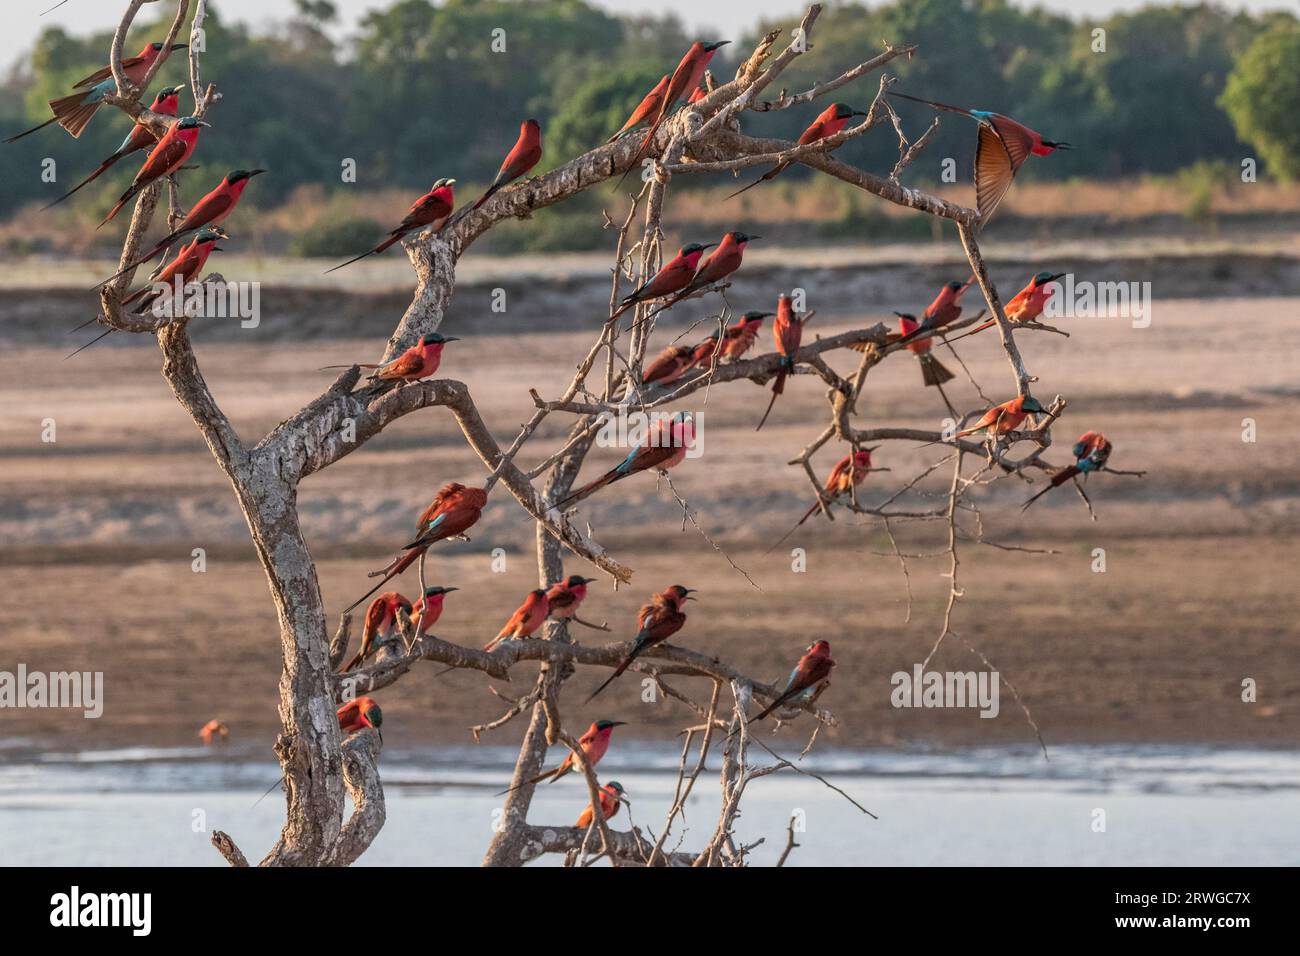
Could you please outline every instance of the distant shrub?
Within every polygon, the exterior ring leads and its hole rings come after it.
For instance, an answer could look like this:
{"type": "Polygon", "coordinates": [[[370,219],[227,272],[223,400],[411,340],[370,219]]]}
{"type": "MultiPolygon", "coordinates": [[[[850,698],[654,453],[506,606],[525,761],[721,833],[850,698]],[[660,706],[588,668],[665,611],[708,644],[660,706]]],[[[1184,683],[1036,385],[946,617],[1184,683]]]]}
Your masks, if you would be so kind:
{"type": "Polygon", "coordinates": [[[385,234],[385,227],[376,220],[359,217],[328,221],[291,235],[288,241],[287,248],[290,254],[307,257],[332,257],[358,254],[381,240],[385,234]]]}

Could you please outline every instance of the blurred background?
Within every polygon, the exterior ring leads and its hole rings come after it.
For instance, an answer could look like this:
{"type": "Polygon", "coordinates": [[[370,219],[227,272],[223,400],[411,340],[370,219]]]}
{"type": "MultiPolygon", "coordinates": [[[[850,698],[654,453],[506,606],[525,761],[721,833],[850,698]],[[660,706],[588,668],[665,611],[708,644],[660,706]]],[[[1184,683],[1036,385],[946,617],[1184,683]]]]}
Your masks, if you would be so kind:
{"type": "MultiPolygon", "coordinates": [[[[1070,336],[1019,335],[1039,398],[1068,397],[1051,462],[1085,429],[1102,429],[1116,446],[1111,464],[1147,477],[1095,476],[1088,484],[1097,519],[1067,490],[1019,510],[1036,485],[1010,480],[974,491],[985,521],[965,523],[956,631],[933,661],[943,671],[995,667],[1029,708],[1053,759],[1049,762],[1004,682],[999,715],[891,707],[891,675],[920,662],[938,635],[949,588],[945,522],[809,521],[786,545],[806,549],[806,571],[770,547],[808,507],[811,489],[793,459],[828,420],[822,383],[796,376],[759,437],[754,435],[768,392],[744,381],[694,396],[707,451],[673,473],[703,528],[763,589],[758,592],[683,517],[673,496],[649,477],[624,482],[581,506],[598,539],[637,573],[631,588],[594,587],[583,614],[612,632],[577,631],[581,642],[626,639],[645,595],[678,581],[702,591],[680,640],[776,682],[813,638],[830,638],[839,665],[824,701],[841,719],[806,760],[882,816],[874,823],[815,782],[781,776],[758,783],[741,828],[775,857],[792,808],[808,812],[796,863],[1293,863],[1300,843],[1300,659],[1295,655],[1300,514],[1294,344],[1300,333],[1300,34],[1293,3],[1208,5],[913,0],[826,6],[807,54],[781,80],[795,92],[874,55],[884,40],[919,50],[888,67],[916,95],[1006,113],[1077,149],[1028,162],[980,242],[1004,299],[1042,268],[1088,282],[1150,283],[1149,326],[1121,318],[1061,318],[1070,336]]],[[[53,211],[39,211],[115,149],[130,124],[106,109],[79,141],[48,128],[0,151],[0,540],[0,668],[104,673],[105,712],[0,709],[0,861],[219,864],[192,818],[195,807],[252,853],[269,844],[283,815],[273,763],[281,651],[265,581],[230,489],[163,381],[153,339],[117,334],[68,362],[98,304],[89,287],[112,272],[124,225],[94,226],[139,165],[133,157],[53,211]],[[212,718],[230,727],[225,745],[203,749],[197,731],[212,718]],[[57,182],[41,181],[44,159],[56,160],[57,182]]],[[[695,37],[732,39],[712,66],[723,82],[766,30],[798,25],[796,2],[365,2],[213,0],[201,72],[222,91],[180,193],[188,204],[231,168],[261,167],[208,268],[261,286],[258,324],[206,317],[189,324],[205,379],[250,444],[329,386],[321,366],[375,360],[409,301],[414,277],[399,249],[324,276],[324,269],[370,246],[436,178],[455,176],[460,203],[479,194],[530,115],[543,123],[543,172],[604,141],[695,37]]],[[[759,234],[726,295],[730,310],[773,309],[780,291],[805,288],[821,336],[921,312],[945,282],[969,276],[954,229],[798,167],[728,203],[732,177],[675,177],[663,221],[670,242],[714,241],[728,228],[759,234]]],[[[444,331],[457,335],[438,373],[464,381],[503,446],[532,407],[526,389],[558,395],[605,315],[615,237],[600,214],[622,219],[629,199],[606,186],[493,230],[463,255],[444,331]]],[[[475,863],[485,848],[523,724],[517,720],[475,742],[468,727],[497,718],[525,685],[418,669],[383,695],[390,824],[362,862],[475,863]]],[[[484,471],[447,415],[435,410],[409,417],[300,488],[300,510],[331,617],[363,591],[442,482],[480,480],[484,471]]],[[[47,0],[5,15],[0,133],[35,125],[49,100],[104,62],[121,4],[71,0],[40,17],[47,0]]],[[[504,494],[487,509],[470,542],[439,551],[431,579],[463,589],[448,600],[439,636],[481,647],[536,582],[533,526],[504,494]]],[[[603,766],[637,801],[635,821],[657,825],[668,805],[687,708],[624,679],[585,708],[596,674],[572,681],[572,722],[614,715],[629,722],[603,766]]],[[[938,429],[948,412],[905,351],[873,368],[857,411],[859,424],[938,429]]],[[[903,179],[970,206],[973,123],[945,115],[939,135],[903,179]]],[[[995,334],[958,342],[948,394],[962,412],[1008,397],[1013,384],[995,334]]],[[[944,453],[891,441],[859,494],[878,505],[944,453]]],[[[651,348],[702,338],[721,305],[713,298],[685,303],[659,318],[651,348]]],[[[844,146],[841,158],[886,175],[898,157],[894,131],[884,126],[844,146]]],[[[747,132],[795,137],[821,107],[743,116],[747,132]]],[[[587,802],[580,788],[559,784],[536,806],[538,822],[569,824],[587,802]]],[[[895,502],[904,511],[935,507],[948,487],[944,467],[895,502]]],[[[125,45],[131,52],[164,32],[171,4],[149,4],[125,45]]],[[[525,455],[531,467],[561,441],[566,421],[553,414],[525,455]]],[[[768,742],[796,755],[812,730],[797,720],[768,742]]],[[[871,74],[835,95],[865,109],[879,84],[871,74]]],[[[693,823],[708,826],[715,787],[696,787],[693,823]]],[[[930,123],[928,108],[898,106],[913,138],[930,123]]],[[[154,86],[185,81],[185,58],[173,56],[154,86]]],[[[585,468],[593,476],[625,453],[596,448],[585,468]]],[[[811,463],[824,476],[846,450],[828,445],[811,463]]],[[[848,376],[859,356],[846,351],[829,363],[848,376]]]]}

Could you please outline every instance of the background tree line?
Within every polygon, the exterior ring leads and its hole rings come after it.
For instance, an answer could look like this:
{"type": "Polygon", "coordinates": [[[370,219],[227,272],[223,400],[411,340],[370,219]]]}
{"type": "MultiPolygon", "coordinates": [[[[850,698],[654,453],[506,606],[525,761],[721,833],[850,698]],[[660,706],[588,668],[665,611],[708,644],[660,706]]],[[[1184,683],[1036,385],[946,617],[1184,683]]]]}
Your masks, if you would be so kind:
{"type": "MultiPolygon", "coordinates": [[[[618,16],[577,0],[401,0],[366,17],[355,36],[339,45],[326,32],[336,13],[329,0],[298,0],[296,16],[266,35],[221,20],[219,0],[208,12],[205,75],[218,81],[224,99],[216,105],[197,160],[214,177],[233,167],[268,167],[275,177],[248,197],[255,205],[274,206],[303,184],[342,190],[341,161],[355,159],[358,187],[423,190],[438,176],[455,176],[467,189],[489,180],[525,117],[541,120],[547,152],[538,172],[603,141],[693,39],[676,18],[618,16]]],[[[1291,13],[1245,14],[1210,6],[1154,6],[1092,22],[1014,6],[1004,0],[902,0],[875,7],[830,5],[818,26],[816,71],[797,65],[782,78],[792,91],[849,67],[884,40],[919,45],[922,55],[896,64],[901,90],[951,103],[1005,112],[1078,149],[1026,167],[1025,178],[1111,177],[1170,172],[1199,163],[1233,164],[1250,155],[1278,179],[1300,177],[1300,24],[1291,13]]],[[[0,150],[0,216],[53,195],[40,178],[41,160],[53,157],[65,188],[115,149],[126,131],[121,117],[105,111],[78,142],[50,129],[0,150]]],[[[0,130],[16,131],[49,115],[45,103],[104,62],[110,34],[77,37],[51,26],[0,89],[0,130]]],[[[926,156],[957,156],[960,176],[967,177],[973,138],[967,124],[949,120],[926,156]]],[[[865,137],[847,144],[841,153],[849,162],[886,170],[897,156],[893,137],[865,137]]],[[[754,134],[796,137],[815,112],[809,107],[746,118],[754,134]]],[[[78,205],[103,203],[139,164],[131,158],[78,196],[78,205]]],[[[755,37],[775,26],[793,27],[798,5],[793,3],[790,21],[757,24],[722,53],[751,48],[755,37]]],[[[902,103],[903,117],[918,134],[929,120],[925,108],[902,103]]],[[[183,80],[183,56],[166,65],[154,86],[183,80]]],[[[842,98],[863,109],[875,87],[849,87],[842,98]]],[[[126,44],[132,51],[163,28],[142,23],[126,44]]],[[[909,171],[919,181],[938,177],[936,160],[909,171]]],[[[729,78],[736,64],[719,55],[714,75],[729,78]]]]}

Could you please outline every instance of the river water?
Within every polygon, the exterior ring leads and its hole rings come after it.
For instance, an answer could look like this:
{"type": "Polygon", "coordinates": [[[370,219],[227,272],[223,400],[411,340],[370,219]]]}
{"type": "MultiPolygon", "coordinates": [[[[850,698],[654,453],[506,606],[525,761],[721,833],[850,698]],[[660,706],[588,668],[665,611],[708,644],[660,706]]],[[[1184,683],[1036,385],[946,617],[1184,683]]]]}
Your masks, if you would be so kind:
{"type": "MultiPolygon", "coordinates": [[[[784,771],[751,782],[736,833],[746,843],[765,838],[751,858],[756,865],[772,863],[783,849],[792,812],[801,821],[789,865],[1294,865],[1300,862],[1300,752],[1176,747],[1065,746],[1053,748],[1050,762],[1032,748],[984,748],[937,752],[829,750],[806,757],[799,765],[826,778],[880,818],[875,821],[815,779],[784,771]]],[[[25,741],[11,739],[0,746],[0,865],[221,865],[208,840],[209,829],[226,829],[251,857],[272,846],[282,819],[282,796],[257,797],[279,776],[275,764],[235,752],[189,748],[42,753],[25,741]]],[[[361,865],[475,865],[481,860],[502,802],[494,794],[508,783],[513,753],[505,747],[449,747],[432,750],[384,752],[382,765],[388,808],[387,823],[361,865]]],[[[629,793],[633,822],[657,832],[672,797],[678,753],[649,746],[624,746],[601,763],[602,780],[618,779],[629,793]]],[[[573,776],[539,789],[531,815],[533,822],[571,825],[586,803],[585,786],[573,776]]],[[[684,850],[703,844],[717,816],[716,756],[689,802],[684,850]]],[[[619,830],[629,825],[627,808],[612,823],[619,830]]]]}

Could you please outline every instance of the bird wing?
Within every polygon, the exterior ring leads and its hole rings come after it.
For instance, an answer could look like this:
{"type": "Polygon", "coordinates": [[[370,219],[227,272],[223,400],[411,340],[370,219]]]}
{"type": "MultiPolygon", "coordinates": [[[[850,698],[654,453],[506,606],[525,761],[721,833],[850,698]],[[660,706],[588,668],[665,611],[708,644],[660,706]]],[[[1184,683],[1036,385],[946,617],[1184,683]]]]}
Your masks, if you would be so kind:
{"type": "Polygon", "coordinates": [[[430,193],[423,196],[413,203],[404,219],[389,235],[397,235],[418,227],[428,225],[451,211],[442,199],[430,193]]]}
{"type": "Polygon", "coordinates": [[[378,633],[381,627],[388,608],[387,595],[382,595],[373,601],[367,610],[363,630],[363,636],[369,638],[378,633]]]}
{"type": "Polygon", "coordinates": [[[465,490],[465,486],[455,481],[446,485],[438,492],[433,501],[419,517],[417,530],[422,533],[432,521],[440,517],[443,510],[455,497],[465,490]]]}
{"type": "Polygon", "coordinates": [[[213,191],[201,199],[196,203],[179,227],[177,231],[182,231],[204,225],[213,221],[230,209],[234,203],[230,195],[226,193],[213,191]]]}
{"type": "MultiPolygon", "coordinates": [[[[97,84],[112,76],[111,66],[104,66],[75,84],[73,89],[80,89],[97,84]]],[[[142,62],[143,58],[138,55],[122,59],[122,66],[124,71],[142,62]]]]}
{"type": "Polygon", "coordinates": [[[135,184],[145,184],[165,174],[183,161],[190,145],[178,137],[164,137],[152,151],[135,177],[135,184]]]}
{"type": "Polygon", "coordinates": [[[983,222],[988,220],[1009,189],[1018,164],[1010,152],[1011,148],[992,127],[980,124],[975,164],[975,182],[977,198],[977,209],[983,222]]]}
{"type": "Polygon", "coordinates": [[[388,363],[381,371],[386,376],[406,376],[415,374],[423,368],[424,362],[422,354],[415,350],[409,350],[388,363]]]}

